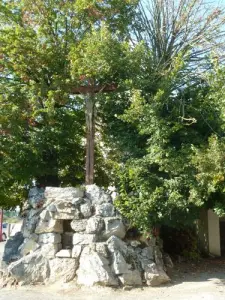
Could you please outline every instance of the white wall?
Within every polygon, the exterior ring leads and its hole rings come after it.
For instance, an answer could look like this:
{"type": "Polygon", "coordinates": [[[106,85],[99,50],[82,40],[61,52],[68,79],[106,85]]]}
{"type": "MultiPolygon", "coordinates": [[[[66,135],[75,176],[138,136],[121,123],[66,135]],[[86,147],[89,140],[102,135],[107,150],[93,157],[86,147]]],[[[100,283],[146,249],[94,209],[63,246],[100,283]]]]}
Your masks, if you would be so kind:
{"type": "Polygon", "coordinates": [[[217,256],[221,256],[220,237],[220,229],[219,218],[212,210],[208,210],[208,235],[209,253],[210,253],[217,256]]]}

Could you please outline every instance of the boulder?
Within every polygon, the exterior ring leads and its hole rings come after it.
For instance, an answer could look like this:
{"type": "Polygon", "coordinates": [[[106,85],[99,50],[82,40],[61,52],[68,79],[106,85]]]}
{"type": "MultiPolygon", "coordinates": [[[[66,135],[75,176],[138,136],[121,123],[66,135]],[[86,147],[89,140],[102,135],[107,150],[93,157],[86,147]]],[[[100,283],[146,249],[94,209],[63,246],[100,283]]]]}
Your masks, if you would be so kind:
{"type": "Polygon", "coordinates": [[[142,249],[140,248],[134,248],[137,256],[139,265],[140,265],[141,269],[146,270],[147,267],[148,269],[148,265],[150,265],[154,262],[153,251],[152,247],[146,247],[142,249]]]}
{"type": "Polygon", "coordinates": [[[40,246],[40,245],[33,240],[31,239],[25,239],[23,243],[19,248],[20,254],[22,256],[24,256],[37,250],[40,246]]]}
{"type": "Polygon", "coordinates": [[[24,221],[22,227],[23,236],[26,238],[27,238],[32,234],[34,233],[38,222],[40,217],[41,210],[39,209],[31,209],[28,213],[25,220],[24,221]]]}
{"type": "Polygon", "coordinates": [[[75,233],[73,236],[73,245],[87,245],[92,243],[96,241],[96,239],[97,239],[95,234],[85,234],[75,233]]]}
{"type": "Polygon", "coordinates": [[[24,240],[24,238],[22,232],[19,232],[14,235],[14,236],[9,238],[6,243],[5,246],[3,256],[3,261],[7,263],[11,263],[13,261],[18,260],[21,256],[19,247],[23,244],[24,240]]]}
{"type": "Polygon", "coordinates": [[[121,275],[119,275],[119,279],[120,281],[123,285],[134,286],[142,286],[142,280],[140,272],[137,270],[128,270],[127,272],[121,275]]]}
{"type": "Polygon", "coordinates": [[[108,257],[109,255],[109,253],[108,248],[106,243],[102,242],[98,243],[96,243],[95,246],[95,251],[101,255],[105,257],[108,257]]]}
{"type": "Polygon", "coordinates": [[[104,257],[98,253],[90,249],[90,247],[85,247],[81,255],[80,260],[80,264],[79,268],[77,272],[77,283],[80,284],[88,286],[98,285],[105,286],[115,286],[119,285],[117,280],[112,273],[112,272],[109,266],[109,261],[104,257]]]}
{"type": "Polygon", "coordinates": [[[56,207],[56,210],[59,212],[68,213],[70,213],[68,214],[73,213],[74,209],[75,211],[76,209],[72,203],[73,202],[62,200],[57,200],[59,201],[55,201],[54,203],[56,207]]]}
{"type": "Polygon", "coordinates": [[[126,273],[128,273],[129,269],[127,264],[122,254],[118,251],[117,251],[112,254],[113,259],[112,268],[115,274],[118,275],[126,273]]]}
{"type": "Polygon", "coordinates": [[[58,233],[44,233],[39,235],[39,239],[38,242],[40,243],[44,243],[44,244],[48,243],[55,244],[61,243],[61,235],[58,233]]]}
{"type": "Polygon", "coordinates": [[[161,268],[157,268],[157,265],[154,263],[153,263],[145,266],[145,271],[144,275],[146,282],[147,285],[152,286],[157,286],[166,283],[170,281],[170,279],[166,273],[161,268]]]}
{"type": "Polygon", "coordinates": [[[40,214],[40,219],[43,221],[49,221],[51,217],[49,211],[47,210],[43,210],[40,214]]]}
{"type": "Polygon", "coordinates": [[[50,219],[47,221],[43,221],[45,220],[40,219],[35,230],[36,235],[37,234],[48,233],[62,233],[63,231],[63,224],[62,220],[56,220],[50,219]]]}
{"type": "Polygon", "coordinates": [[[82,250],[82,245],[74,245],[72,251],[72,258],[79,258],[82,250]]]}
{"type": "Polygon", "coordinates": [[[84,200],[84,199],[80,197],[79,198],[75,198],[70,202],[74,205],[73,206],[77,207],[78,206],[85,201],[84,200]]]}
{"type": "Polygon", "coordinates": [[[168,255],[170,254],[164,253],[163,256],[163,261],[166,268],[168,268],[172,269],[174,266],[173,262],[170,256],[168,255]]]}
{"type": "Polygon", "coordinates": [[[115,216],[115,210],[114,206],[110,203],[104,203],[100,205],[96,205],[96,210],[95,214],[98,216],[107,217],[111,217],[115,216]]]}
{"type": "Polygon", "coordinates": [[[41,251],[44,256],[48,258],[54,258],[57,252],[58,253],[62,248],[62,244],[60,243],[56,244],[42,244],[41,247],[41,251]]]}
{"type": "Polygon", "coordinates": [[[42,188],[34,187],[32,188],[31,188],[28,194],[28,202],[31,207],[35,209],[38,208],[42,207],[44,203],[45,199],[44,194],[44,189],[42,188]]]}
{"type": "Polygon", "coordinates": [[[55,204],[51,204],[47,206],[46,210],[51,213],[55,213],[57,210],[56,205],[55,204]]]}
{"type": "Polygon", "coordinates": [[[91,204],[87,202],[87,203],[82,204],[80,207],[80,211],[84,218],[88,218],[92,216],[92,209],[93,211],[92,206],[91,204]]]}
{"type": "Polygon", "coordinates": [[[108,251],[109,249],[110,253],[113,253],[118,251],[120,252],[125,256],[126,256],[128,252],[128,248],[126,244],[126,243],[116,236],[111,236],[107,241],[108,251]]]}
{"type": "Polygon", "coordinates": [[[76,232],[80,232],[85,231],[87,224],[87,220],[85,219],[81,219],[83,220],[73,220],[71,223],[71,228],[76,232]]]}
{"type": "Polygon", "coordinates": [[[68,187],[64,188],[56,187],[46,187],[44,195],[48,200],[57,200],[72,201],[77,198],[83,197],[84,195],[84,190],[81,188],[68,187]]]}
{"type": "Polygon", "coordinates": [[[81,218],[81,217],[80,213],[78,209],[74,209],[76,210],[70,210],[72,211],[68,210],[67,212],[58,211],[54,213],[53,213],[52,217],[54,218],[52,219],[61,220],[71,220],[75,219],[77,220],[81,218]]]}
{"type": "Polygon", "coordinates": [[[65,283],[70,281],[73,280],[76,274],[76,271],[78,267],[78,262],[76,259],[72,258],[56,258],[49,261],[50,269],[50,279],[49,277],[50,282],[53,282],[60,281],[65,283]]]}
{"type": "Polygon", "coordinates": [[[49,267],[49,263],[47,259],[42,255],[40,251],[35,252],[25,256],[19,260],[13,263],[8,267],[8,271],[10,275],[14,278],[19,281],[21,281],[25,284],[29,284],[40,283],[44,282],[49,276],[50,272],[49,267]]]}
{"type": "Polygon", "coordinates": [[[157,265],[159,267],[163,269],[165,269],[163,258],[162,253],[159,247],[160,246],[155,246],[154,249],[154,258],[155,262],[157,265]]]}
{"type": "Polygon", "coordinates": [[[122,218],[114,217],[109,217],[111,218],[106,218],[104,219],[105,223],[105,229],[104,236],[107,240],[110,236],[116,236],[122,239],[125,237],[126,232],[125,227],[121,219],[122,218]]]}
{"type": "Polygon", "coordinates": [[[101,204],[105,202],[112,202],[111,196],[110,195],[105,193],[103,189],[99,187],[94,184],[92,185],[88,185],[86,186],[86,190],[85,194],[87,198],[91,200],[92,204],[95,205],[101,204]]]}
{"type": "Polygon", "coordinates": [[[92,217],[88,219],[86,228],[86,232],[89,233],[95,233],[97,234],[101,232],[104,228],[104,222],[102,218],[100,217],[92,217]]]}
{"type": "Polygon", "coordinates": [[[57,254],[56,252],[56,257],[63,258],[70,258],[72,255],[72,250],[68,249],[64,249],[60,250],[57,254]]]}

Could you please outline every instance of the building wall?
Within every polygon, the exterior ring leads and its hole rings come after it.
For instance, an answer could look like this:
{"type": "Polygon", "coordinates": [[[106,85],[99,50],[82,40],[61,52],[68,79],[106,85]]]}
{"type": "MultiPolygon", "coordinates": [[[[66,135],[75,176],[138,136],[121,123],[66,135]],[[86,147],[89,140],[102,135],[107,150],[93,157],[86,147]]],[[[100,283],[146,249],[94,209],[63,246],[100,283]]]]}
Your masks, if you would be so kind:
{"type": "Polygon", "coordinates": [[[220,226],[220,218],[211,210],[202,210],[200,215],[200,219],[197,222],[197,231],[199,239],[199,244],[200,250],[204,253],[211,254],[217,256],[221,256],[221,247],[220,226]]]}
{"type": "Polygon", "coordinates": [[[200,217],[198,221],[197,219],[197,232],[199,240],[199,246],[202,253],[208,254],[209,253],[209,249],[208,232],[208,211],[204,209],[203,209],[200,214],[200,217]]]}
{"type": "Polygon", "coordinates": [[[208,210],[208,237],[209,249],[209,253],[210,253],[217,256],[221,256],[220,236],[220,220],[218,216],[211,210],[208,210]]]}

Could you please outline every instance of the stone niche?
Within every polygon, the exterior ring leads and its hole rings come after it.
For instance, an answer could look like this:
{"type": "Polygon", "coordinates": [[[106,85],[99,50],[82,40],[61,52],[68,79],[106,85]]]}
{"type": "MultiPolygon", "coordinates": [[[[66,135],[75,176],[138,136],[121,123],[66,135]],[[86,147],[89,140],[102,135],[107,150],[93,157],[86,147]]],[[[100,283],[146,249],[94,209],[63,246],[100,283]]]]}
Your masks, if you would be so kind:
{"type": "Polygon", "coordinates": [[[24,284],[44,283],[60,281],[65,282],[73,281],[78,284],[89,286],[97,285],[106,286],[140,286],[144,285],[155,286],[169,281],[166,271],[165,261],[159,245],[154,237],[144,244],[140,239],[126,239],[127,229],[123,219],[114,206],[110,193],[95,185],[89,185],[81,188],[58,188],[48,187],[44,190],[33,188],[30,192],[26,208],[24,212],[24,220],[21,234],[7,242],[3,259],[5,263],[5,272],[15,280],[24,284]]]}
{"type": "Polygon", "coordinates": [[[68,249],[72,250],[73,246],[73,236],[75,232],[72,228],[71,225],[72,220],[62,220],[63,225],[62,242],[62,249],[68,249]]]}

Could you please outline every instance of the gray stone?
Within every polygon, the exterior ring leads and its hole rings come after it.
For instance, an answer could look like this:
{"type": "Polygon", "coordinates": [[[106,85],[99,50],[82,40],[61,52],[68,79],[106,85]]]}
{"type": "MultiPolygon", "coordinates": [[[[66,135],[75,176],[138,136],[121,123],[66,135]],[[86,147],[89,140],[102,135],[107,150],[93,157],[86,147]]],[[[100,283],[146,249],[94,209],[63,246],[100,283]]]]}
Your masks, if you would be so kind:
{"type": "Polygon", "coordinates": [[[75,233],[73,236],[73,245],[87,245],[96,241],[96,239],[97,239],[95,234],[85,234],[75,233]]]}
{"type": "Polygon", "coordinates": [[[112,254],[113,256],[113,260],[112,267],[115,274],[118,275],[126,273],[128,273],[129,269],[127,264],[122,254],[118,251],[112,254]]]}
{"type": "Polygon", "coordinates": [[[43,210],[40,214],[40,219],[43,221],[49,221],[51,217],[49,211],[47,210],[43,210]]]}
{"type": "Polygon", "coordinates": [[[45,281],[49,276],[49,264],[47,259],[42,255],[40,251],[35,252],[25,256],[19,260],[13,263],[8,267],[8,271],[10,275],[14,278],[19,281],[21,281],[25,284],[40,283],[45,281]]]}
{"type": "Polygon", "coordinates": [[[41,220],[39,221],[35,230],[36,235],[37,234],[48,233],[62,233],[63,231],[63,224],[62,220],[56,220],[50,219],[47,221],[41,220]]]}
{"type": "Polygon", "coordinates": [[[34,208],[42,207],[44,203],[45,199],[44,194],[44,189],[42,188],[34,187],[30,189],[28,195],[28,203],[34,208]]]}
{"type": "Polygon", "coordinates": [[[72,251],[72,257],[75,258],[79,258],[82,250],[82,246],[80,245],[74,245],[72,251]]]}
{"type": "Polygon", "coordinates": [[[31,209],[28,213],[26,217],[26,219],[24,219],[22,227],[22,231],[25,238],[27,238],[32,234],[34,233],[36,227],[39,220],[39,216],[41,211],[40,209],[31,209]]]}
{"type": "Polygon", "coordinates": [[[142,280],[140,272],[137,270],[127,270],[129,271],[123,274],[119,275],[119,279],[123,285],[136,286],[142,286],[142,280]]]}
{"type": "Polygon", "coordinates": [[[44,233],[39,235],[39,243],[44,243],[44,244],[48,243],[55,244],[61,243],[61,235],[58,233],[44,233]]]}
{"type": "Polygon", "coordinates": [[[87,222],[86,231],[88,233],[95,233],[97,234],[101,232],[104,228],[104,222],[101,217],[91,217],[93,218],[89,218],[87,222]]]}
{"type": "Polygon", "coordinates": [[[148,269],[148,266],[152,264],[154,260],[153,257],[153,249],[152,251],[151,247],[147,247],[143,249],[140,252],[136,250],[137,256],[142,269],[144,270],[148,269]]]}
{"type": "Polygon", "coordinates": [[[80,260],[80,266],[77,272],[77,282],[78,284],[82,284],[88,286],[98,285],[111,286],[115,286],[119,285],[117,280],[113,275],[109,266],[109,261],[104,257],[98,253],[93,251],[88,247],[85,247],[81,255],[80,260]]]}
{"type": "Polygon", "coordinates": [[[57,211],[57,209],[55,205],[56,204],[49,204],[51,205],[47,206],[46,210],[53,213],[57,211]]]}
{"type": "Polygon", "coordinates": [[[75,206],[79,206],[80,204],[84,202],[84,199],[82,198],[75,198],[72,200],[72,204],[75,206]]]}
{"type": "Polygon", "coordinates": [[[24,256],[37,250],[37,249],[41,246],[33,240],[31,239],[25,239],[23,243],[19,248],[19,249],[21,256],[24,256]]]}
{"type": "Polygon", "coordinates": [[[60,281],[65,283],[70,281],[73,280],[76,274],[76,271],[78,267],[78,260],[77,260],[73,258],[56,258],[54,259],[49,261],[50,269],[50,279],[49,277],[50,282],[53,282],[60,281]]]}
{"type": "Polygon", "coordinates": [[[117,251],[121,252],[124,256],[126,256],[128,251],[128,247],[127,247],[126,243],[119,238],[115,236],[111,236],[107,241],[108,248],[111,254],[112,253],[117,252],[117,251]]]}
{"type": "Polygon", "coordinates": [[[73,220],[71,223],[71,228],[76,232],[78,232],[85,231],[87,224],[87,220],[85,219],[81,219],[83,220],[73,220]]]}
{"type": "Polygon", "coordinates": [[[34,233],[30,235],[29,239],[31,239],[36,242],[38,242],[38,240],[39,236],[36,234],[34,233]]]}
{"type": "Polygon", "coordinates": [[[72,200],[71,202],[69,201],[61,200],[53,203],[55,204],[55,205],[58,212],[69,213],[69,214],[72,213],[74,213],[72,212],[76,209],[75,208],[72,203],[72,200]]]}
{"type": "Polygon", "coordinates": [[[74,210],[70,212],[69,213],[69,209],[68,212],[58,212],[58,210],[55,214],[54,212],[53,218],[57,220],[59,219],[60,220],[67,220],[80,219],[80,213],[78,209],[74,210]]]}
{"type": "Polygon", "coordinates": [[[104,203],[100,205],[98,205],[96,206],[96,210],[95,215],[105,217],[111,217],[115,216],[115,210],[114,206],[110,203],[104,203]]]}
{"type": "Polygon", "coordinates": [[[106,243],[102,242],[98,243],[96,243],[95,250],[96,252],[105,257],[108,257],[109,255],[109,253],[108,248],[106,243]]]}
{"type": "MultiPolygon", "coordinates": [[[[164,264],[162,254],[157,240],[149,239],[145,241],[148,247],[142,248],[144,244],[134,240],[123,241],[127,224],[123,222],[122,218],[113,206],[111,196],[102,189],[93,185],[87,187],[86,196],[89,198],[82,198],[84,193],[79,193],[79,189],[47,188],[43,200],[37,205],[28,205],[24,212],[23,233],[26,238],[17,248],[17,254],[10,256],[8,263],[17,260],[18,264],[12,263],[12,279],[27,283],[33,283],[42,282],[50,277],[50,269],[49,264],[51,264],[51,281],[54,282],[60,280],[67,282],[74,279],[80,261],[77,282],[88,286],[97,284],[115,286],[120,283],[127,286],[141,285],[143,275],[146,283],[153,286],[168,281],[168,277],[164,271],[164,264]]],[[[3,262],[7,271],[7,262],[3,262]]]]}
{"type": "Polygon", "coordinates": [[[70,258],[72,255],[72,250],[68,249],[64,249],[60,250],[57,254],[56,252],[56,257],[65,258],[70,258]]]}
{"type": "Polygon", "coordinates": [[[41,247],[41,251],[44,256],[48,258],[54,258],[57,252],[59,252],[62,248],[62,244],[60,243],[56,244],[42,244],[41,247]]]}
{"type": "Polygon", "coordinates": [[[80,211],[84,218],[88,218],[92,216],[92,205],[89,203],[84,203],[86,204],[82,204],[80,207],[80,211]]]}
{"type": "Polygon", "coordinates": [[[94,203],[99,201],[102,194],[102,189],[94,184],[92,185],[87,185],[86,188],[85,194],[88,199],[89,199],[94,203]]]}
{"type": "Polygon", "coordinates": [[[163,256],[163,261],[166,268],[168,268],[172,269],[174,266],[174,265],[170,256],[166,253],[164,253],[163,256]]]}
{"type": "Polygon", "coordinates": [[[4,248],[3,259],[4,262],[9,263],[16,260],[20,258],[20,252],[19,247],[23,244],[24,240],[24,238],[22,232],[19,232],[14,235],[14,236],[9,238],[6,243],[4,248]]]}
{"type": "Polygon", "coordinates": [[[157,266],[162,268],[163,269],[165,268],[164,265],[162,253],[159,247],[160,246],[155,246],[154,249],[154,254],[155,262],[157,265],[157,266]]]}
{"type": "Polygon", "coordinates": [[[31,232],[27,227],[24,227],[22,231],[23,236],[24,238],[28,238],[32,235],[34,231],[31,232]]]}
{"type": "Polygon", "coordinates": [[[46,196],[44,197],[48,199],[58,200],[62,200],[71,201],[76,198],[79,198],[84,196],[84,190],[81,188],[68,187],[64,188],[56,187],[46,187],[44,195],[46,196]]]}
{"type": "Polygon", "coordinates": [[[112,200],[111,195],[108,194],[104,192],[103,193],[100,199],[100,203],[112,203],[112,200]]]}
{"type": "Polygon", "coordinates": [[[152,286],[157,286],[166,283],[170,281],[170,279],[166,273],[160,268],[157,268],[157,265],[154,263],[153,263],[146,266],[144,275],[146,282],[147,285],[152,286]]]}
{"type": "Polygon", "coordinates": [[[105,202],[112,202],[111,196],[105,193],[103,189],[99,187],[94,184],[92,185],[88,185],[86,186],[86,190],[85,194],[87,198],[91,200],[92,204],[97,205],[97,204],[101,204],[105,202]]]}
{"type": "Polygon", "coordinates": [[[121,219],[116,217],[112,218],[106,218],[104,219],[105,223],[105,229],[104,236],[105,238],[109,238],[109,237],[114,235],[122,239],[125,237],[126,232],[125,227],[121,219]]]}
{"type": "Polygon", "coordinates": [[[151,247],[146,247],[142,249],[141,256],[144,258],[146,258],[150,260],[153,260],[154,258],[153,252],[153,248],[151,247]]]}

